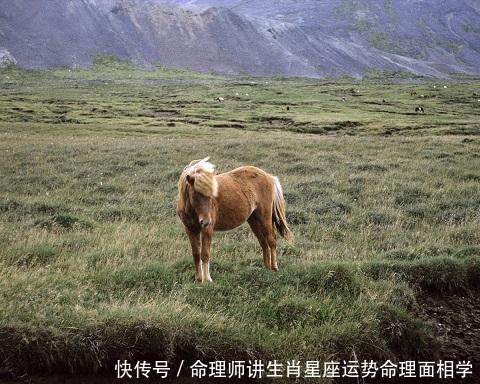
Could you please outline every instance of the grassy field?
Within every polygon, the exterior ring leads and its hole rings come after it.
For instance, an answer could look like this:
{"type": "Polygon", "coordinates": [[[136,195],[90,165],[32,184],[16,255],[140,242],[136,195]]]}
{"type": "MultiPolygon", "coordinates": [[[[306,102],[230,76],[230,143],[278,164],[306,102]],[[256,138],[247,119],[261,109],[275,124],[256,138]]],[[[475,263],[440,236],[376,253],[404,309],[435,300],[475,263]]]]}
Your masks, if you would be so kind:
{"type": "Polygon", "coordinates": [[[138,71],[126,65],[99,62],[93,70],[29,72],[9,68],[0,72],[0,352],[0,371],[15,373],[81,372],[112,371],[115,359],[163,358],[177,363],[180,359],[238,359],[321,360],[350,358],[354,352],[359,359],[432,356],[435,346],[430,327],[415,316],[417,293],[461,292],[480,285],[480,95],[479,81],[390,83],[380,81],[226,78],[161,69],[153,72],[138,71]],[[220,173],[246,163],[258,166],[279,177],[285,190],[288,218],[296,238],[295,245],[279,244],[279,273],[263,269],[260,248],[247,226],[214,236],[211,284],[195,285],[193,261],[183,227],[175,215],[176,181],[186,163],[209,155],[220,173]],[[424,106],[426,114],[414,114],[417,105],[424,106]]]}

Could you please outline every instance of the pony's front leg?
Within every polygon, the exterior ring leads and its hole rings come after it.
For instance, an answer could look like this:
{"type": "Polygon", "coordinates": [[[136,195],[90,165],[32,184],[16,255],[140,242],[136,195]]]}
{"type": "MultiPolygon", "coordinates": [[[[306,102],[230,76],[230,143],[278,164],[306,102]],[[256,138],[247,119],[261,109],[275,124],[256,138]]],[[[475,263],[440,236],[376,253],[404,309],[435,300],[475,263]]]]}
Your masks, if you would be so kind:
{"type": "Polygon", "coordinates": [[[201,240],[200,233],[195,233],[189,230],[186,230],[188,236],[191,244],[193,259],[194,257],[195,269],[195,279],[199,282],[203,282],[203,275],[201,259],[201,240]]]}
{"type": "Polygon", "coordinates": [[[210,255],[211,243],[213,234],[213,230],[212,226],[211,226],[201,231],[201,255],[203,275],[203,282],[212,282],[212,279],[210,275],[210,267],[209,269],[210,255]]]}

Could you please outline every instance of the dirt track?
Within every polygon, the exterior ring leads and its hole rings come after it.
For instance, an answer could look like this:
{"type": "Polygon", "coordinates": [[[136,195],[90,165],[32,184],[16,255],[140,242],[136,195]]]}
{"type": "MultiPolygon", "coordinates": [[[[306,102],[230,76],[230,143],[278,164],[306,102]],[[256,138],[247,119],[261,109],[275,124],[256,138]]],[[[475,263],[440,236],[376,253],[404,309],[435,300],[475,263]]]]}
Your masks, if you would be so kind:
{"type": "Polygon", "coordinates": [[[438,339],[439,345],[439,358],[460,360],[465,359],[480,363],[480,295],[471,292],[463,296],[424,296],[419,299],[420,307],[420,317],[425,320],[429,321],[433,327],[435,335],[438,339]]]}
{"type": "Polygon", "coordinates": [[[426,295],[418,298],[419,306],[419,316],[432,325],[434,334],[438,342],[438,352],[437,359],[461,361],[471,361],[473,365],[474,375],[473,382],[480,382],[480,292],[471,291],[463,295],[437,296],[426,295]]]}

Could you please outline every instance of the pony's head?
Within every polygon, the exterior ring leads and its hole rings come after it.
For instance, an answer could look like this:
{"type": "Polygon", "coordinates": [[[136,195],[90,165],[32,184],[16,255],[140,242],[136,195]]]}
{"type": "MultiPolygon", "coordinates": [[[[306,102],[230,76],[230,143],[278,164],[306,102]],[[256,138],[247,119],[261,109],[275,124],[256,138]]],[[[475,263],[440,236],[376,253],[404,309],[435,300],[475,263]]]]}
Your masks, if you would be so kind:
{"type": "Polygon", "coordinates": [[[215,176],[214,165],[208,162],[209,157],[201,160],[195,160],[185,167],[181,175],[178,184],[179,194],[177,210],[185,212],[187,205],[191,207],[198,217],[199,225],[204,228],[212,223],[212,217],[211,215],[213,200],[217,195],[218,191],[218,185],[215,176]]]}

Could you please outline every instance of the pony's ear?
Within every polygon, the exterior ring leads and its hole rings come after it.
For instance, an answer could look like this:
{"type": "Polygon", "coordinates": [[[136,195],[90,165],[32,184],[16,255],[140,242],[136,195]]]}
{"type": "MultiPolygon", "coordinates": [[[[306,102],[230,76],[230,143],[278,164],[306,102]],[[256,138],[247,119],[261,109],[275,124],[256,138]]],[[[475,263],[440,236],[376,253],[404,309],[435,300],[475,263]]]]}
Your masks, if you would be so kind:
{"type": "Polygon", "coordinates": [[[186,176],[186,180],[189,184],[193,186],[195,179],[195,177],[187,174],[186,176]]]}

